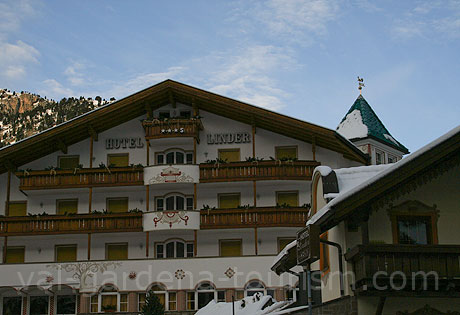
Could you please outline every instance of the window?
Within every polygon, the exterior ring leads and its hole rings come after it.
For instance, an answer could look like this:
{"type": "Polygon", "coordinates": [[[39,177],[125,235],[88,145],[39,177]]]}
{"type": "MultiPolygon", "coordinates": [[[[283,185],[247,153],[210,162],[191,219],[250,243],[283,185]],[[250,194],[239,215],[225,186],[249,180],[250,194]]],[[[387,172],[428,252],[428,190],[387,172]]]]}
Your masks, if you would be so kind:
{"type": "Polygon", "coordinates": [[[128,244],[126,243],[121,243],[117,244],[106,244],[106,259],[109,260],[124,260],[128,259],[128,244]]]}
{"type": "Polygon", "coordinates": [[[118,311],[123,312],[127,312],[127,294],[119,294],[116,288],[110,285],[106,285],[100,292],[99,295],[95,295],[91,297],[90,305],[90,309],[91,313],[104,312],[116,312],[118,311]]]}
{"type": "Polygon", "coordinates": [[[76,295],[58,295],[56,298],[56,305],[57,315],[65,315],[76,314],[76,295]]]}
{"type": "Polygon", "coordinates": [[[240,156],[240,149],[238,148],[234,149],[219,149],[218,151],[218,155],[219,159],[223,160],[227,162],[237,162],[241,161],[240,156]]]}
{"type": "Polygon", "coordinates": [[[57,211],[56,212],[58,215],[75,214],[78,212],[78,199],[68,199],[64,200],[57,200],[56,203],[56,207],[57,211]]]}
{"type": "Polygon", "coordinates": [[[388,155],[388,163],[393,163],[397,162],[397,157],[390,155],[388,155]]]}
{"type": "Polygon", "coordinates": [[[158,119],[163,119],[170,118],[170,112],[168,111],[160,111],[158,117],[160,118],[158,119]]]}
{"type": "Polygon", "coordinates": [[[240,206],[240,194],[236,193],[232,194],[219,194],[218,197],[219,204],[219,208],[224,209],[232,209],[236,208],[240,206]]]}
{"type": "Polygon", "coordinates": [[[276,193],[277,205],[279,206],[298,207],[299,201],[298,191],[292,191],[290,192],[278,192],[276,193]]]}
{"type": "Polygon", "coordinates": [[[376,150],[375,153],[376,151],[376,163],[377,165],[381,164],[384,164],[384,153],[381,151],[376,150]]]}
{"type": "Polygon", "coordinates": [[[217,293],[217,302],[224,302],[226,301],[225,294],[225,290],[218,290],[217,293]]]}
{"type": "Polygon", "coordinates": [[[98,311],[98,295],[92,295],[90,301],[90,312],[93,313],[97,313],[98,311]]]}
{"type": "Polygon", "coordinates": [[[30,296],[30,310],[29,314],[32,315],[48,315],[49,301],[49,297],[47,296],[30,296]]]}
{"type": "Polygon", "coordinates": [[[168,297],[169,295],[169,301],[168,305],[169,307],[169,311],[176,310],[177,310],[177,296],[176,292],[169,292],[168,297]]]}
{"type": "Polygon", "coordinates": [[[78,155],[76,156],[59,156],[58,159],[58,168],[65,170],[70,170],[68,169],[74,170],[74,169],[79,167],[79,157],[78,155]]]}
{"type": "Polygon", "coordinates": [[[156,211],[162,211],[166,210],[170,211],[177,210],[193,210],[194,204],[192,196],[187,196],[176,194],[171,194],[173,195],[168,195],[160,197],[156,197],[156,211]]]}
{"type": "Polygon", "coordinates": [[[244,298],[244,290],[236,290],[236,300],[240,300],[244,298]]]}
{"type": "Polygon", "coordinates": [[[22,314],[22,297],[16,296],[14,297],[3,297],[3,314],[6,315],[11,315],[22,314]]]}
{"type": "Polygon", "coordinates": [[[180,111],[180,113],[179,118],[186,119],[190,119],[191,117],[191,112],[189,111],[180,111]]]}
{"type": "Polygon", "coordinates": [[[172,151],[160,152],[156,153],[156,163],[157,165],[168,164],[193,164],[193,152],[189,152],[180,150],[170,150],[172,151]]]}
{"type": "Polygon", "coordinates": [[[62,262],[77,261],[77,245],[57,245],[55,248],[56,262],[62,262]]]}
{"type": "Polygon", "coordinates": [[[195,292],[189,291],[186,296],[186,302],[187,310],[195,310],[195,292]]]}
{"type": "Polygon", "coordinates": [[[240,240],[221,240],[219,241],[220,247],[220,256],[223,257],[242,256],[242,241],[240,240]]]}
{"type": "Polygon", "coordinates": [[[288,286],[285,289],[285,296],[287,301],[297,301],[298,299],[299,290],[298,286],[294,287],[295,288],[288,286]]]}
{"type": "Polygon", "coordinates": [[[297,146],[283,146],[279,147],[275,147],[275,158],[279,160],[290,159],[296,159],[297,157],[297,146]]]}
{"type": "Polygon", "coordinates": [[[120,294],[120,312],[127,312],[128,310],[128,294],[120,294]]]}
{"type": "Polygon", "coordinates": [[[124,198],[107,198],[106,202],[107,210],[108,212],[117,213],[121,213],[128,212],[128,198],[126,197],[124,198]]]}
{"type": "Polygon", "coordinates": [[[257,293],[261,293],[265,295],[265,287],[261,282],[257,280],[252,280],[254,281],[250,281],[245,287],[245,295],[248,296],[252,296],[257,293]]]}
{"type": "Polygon", "coordinates": [[[207,305],[210,301],[212,301],[216,299],[216,292],[215,288],[211,283],[207,282],[203,283],[197,287],[197,291],[198,309],[200,309],[207,305]]]}
{"type": "Polygon", "coordinates": [[[162,286],[158,285],[154,285],[150,288],[149,292],[152,291],[155,297],[156,296],[159,300],[160,302],[166,310],[167,304],[166,298],[167,294],[166,289],[162,286]]]}
{"type": "Polygon", "coordinates": [[[25,201],[10,201],[9,206],[9,215],[7,215],[11,217],[20,216],[26,216],[27,214],[27,202],[25,201]]]}
{"type": "Polygon", "coordinates": [[[7,247],[6,252],[6,263],[24,263],[25,259],[25,247],[7,247]]]}
{"type": "Polygon", "coordinates": [[[107,166],[110,167],[125,167],[129,166],[129,154],[125,153],[127,154],[108,154],[107,157],[107,166]]]}
{"type": "Polygon", "coordinates": [[[432,239],[431,216],[418,216],[413,215],[409,216],[397,216],[398,238],[398,244],[411,244],[422,245],[433,244],[432,239]]]}
{"type": "Polygon", "coordinates": [[[278,253],[282,251],[288,244],[297,239],[295,238],[278,238],[278,253]]]}
{"type": "Polygon", "coordinates": [[[186,243],[178,240],[173,240],[175,241],[170,241],[166,243],[156,243],[156,258],[175,258],[194,257],[194,244],[190,242],[186,243]]]}

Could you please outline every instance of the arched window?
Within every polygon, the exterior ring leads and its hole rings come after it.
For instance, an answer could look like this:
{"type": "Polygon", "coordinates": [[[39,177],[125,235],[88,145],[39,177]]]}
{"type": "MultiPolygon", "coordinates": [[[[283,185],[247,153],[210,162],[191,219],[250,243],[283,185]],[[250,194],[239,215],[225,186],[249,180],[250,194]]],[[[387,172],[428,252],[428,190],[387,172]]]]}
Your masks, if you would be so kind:
{"type": "Polygon", "coordinates": [[[128,309],[128,298],[127,294],[120,294],[115,286],[111,285],[107,285],[102,287],[98,295],[92,295],[90,304],[90,310],[92,313],[103,312],[126,312],[128,309]]]}
{"type": "Polygon", "coordinates": [[[245,296],[252,296],[256,293],[261,293],[264,295],[266,295],[266,291],[265,287],[260,281],[256,280],[251,280],[245,287],[245,296]]]}
{"type": "Polygon", "coordinates": [[[188,151],[184,151],[180,149],[172,149],[162,152],[157,152],[156,155],[156,163],[157,165],[168,164],[170,165],[175,164],[192,164],[193,162],[193,152],[188,151]]]}
{"type": "Polygon", "coordinates": [[[156,243],[156,258],[177,258],[194,257],[194,242],[185,242],[181,240],[171,240],[164,243],[156,243]]]}
{"type": "Polygon", "coordinates": [[[156,197],[156,210],[160,211],[189,210],[193,210],[194,203],[193,200],[193,196],[188,196],[176,193],[172,193],[174,194],[169,194],[164,196],[156,197]]]}
{"type": "MultiPolygon", "coordinates": [[[[154,284],[149,288],[148,292],[152,292],[158,298],[165,309],[165,311],[170,311],[177,310],[177,297],[176,292],[167,292],[167,288],[160,284],[154,284]]],[[[147,297],[147,293],[139,293],[138,297],[139,301],[138,310],[141,311],[147,297]]]]}
{"type": "Polygon", "coordinates": [[[196,298],[198,302],[198,309],[200,309],[208,304],[209,302],[217,299],[217,292],[214,286],[209,282],[204,282],[198,286],[196,290],[196,298]]]}
{"type": "Polygon", "coordinates": [[[294,302],[298,300],[299,288],[297,283],[294,287],[290,286],[286,286],[284,289],[285,293],[285,299],[288,301],[292,301],[294,302]]]}

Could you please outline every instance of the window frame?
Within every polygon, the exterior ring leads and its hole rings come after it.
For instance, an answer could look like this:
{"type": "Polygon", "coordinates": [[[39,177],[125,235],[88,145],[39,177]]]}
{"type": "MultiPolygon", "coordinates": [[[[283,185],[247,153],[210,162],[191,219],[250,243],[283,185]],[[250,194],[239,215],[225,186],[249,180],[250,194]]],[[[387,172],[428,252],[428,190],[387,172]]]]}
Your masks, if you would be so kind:
{"type": "Polygon", "coordinates": [[[216,287],[212,282],[208,281],[203,281],[199,283],[198,283],[195,288],[195,299],[196,303],[195,304],[195,308],[198,309],[199,298],[199,294],[202,293],[213,293],[213,299],[216,303],[218,296],[218,291],[216,287]],[[212,288],[213,289],[201,289],[200,291],[200,287],[205,284],[209,284],[212,288]]]}
{"type": "Polygon", "coordinates": [[[381,150],[377,149],[375,149],[375,159],[376,165],[379,165],[386,164],[385,159],[385,152],[381,150]],[[379,164],[378,161],[377,156],[380,155],[381,155],[381,161],[379,164]]]}
{"type": "Polygon", "coordinates": [[[29,295],[27,298],[27,307],[28,311],[27,314],[31,314],[30,310],[31,306],[31,298],[37,298],[44,297],[48,299],[47,312],[46,314],[39,314],[42,315],[48,315],[50,311],[50,296],[46,295],[40,295],[32,294],[34,295],[29,295]]]}
{"type": "Polygon", "coordinates": [[[57,294],[55,295],[54,304],[55,304],[54,306],[55,314],[58,315],[76,315],[77,313],[78,299],[78,295],[76,294],[57,294]],[[71,314],[67,313],[59,313],[57,312],[59,303],[58,299],[63,296],[74,296],[75,298],[75,309],[74,313],[71,314]]]}
{"type": "Polygon", "coordinates": [[[241,206],[241,194],[240,192],[237,192],[233,193],[219,193],[217,194],[218,204],[218,209],[229,209],[227,208],[222,208],[221,205],[221,199],[220,201],[221,196],[229,196],[233,195],[238,196],[239,202],[239,206],[241,206]]]}
{"type": "Polygon", "coordinates": [[[274,147],[275,155],[275,159],[277,160],[281,159],[277,156],[279,155],[278,150],[283,149],[295,149],[295,158],[298,159],[298,145],[289,145],[287,146],[276,146],[274,147]]]}
{"type": "Polygon", "coordinates": [[[68,202],[72,201],[76,202],[77,205],[75,214],[79,213],[78,212],[78,198],[67,198],[65,199],[56,199],[56,214],[59,215],[66,215],[64,214],[59,214],[59,203],[62,202],[68,202]]]}
{"type": "Polygon", "coordinates": [[[186,195],[178,192],[172,192],[162,196],[155,196],[154,199],[154,210],[157,211],[193,211],[194,209],[194,196],[190,194],[186,195]],[[166,209],[166,199],[170,197],[175,197],[174,206],[175,209],[166,209]],[[177,209],[177,197],[181,197],[184,198],[184,209],[177,209]],[[163,209],[158,209],[158,200],[163,200],[163,209]],[[188,209],[187,203],[190,198],[192,201],[191,209],[188,209]]]}
{"type": "Polygon", "coordinates": [[[110,161],[109,163],[110,157],[118,157],[127,156],[128,160],[128,162],[126,166],[115,166],[113,167],[120,168],[124,168],[129,167],[130,163],[129,153],[108,153],[107,156],[107,163],[106,165],[108,169],[110,166],[110,161]]]}
{"type": "Polygon", "coordinates": [[[256,279],[254,279],[247,282],[244,287],[244,295],[245,297],[252,296],[256,293],[262,291],[264,296],[265,295],[267,294],[267,288],[265,284],[260,280],[256,279]],[[249,285],[254,282],[258,282],[264,288],[248,288],[249,285]],[[254,292],[254,294],[252,295],[248,295],[248,292],[254,292]]]}
{"type": "MultiPolygon", "coordinates": [[[[28,204],[27,200],[18,200],[12,201],[10,200],[8,204],[8,216],[6,217],[13,217],[10,214],[10,206],[13,204],[25,204],[25,216],[27,216],[27,204],[28,204]]],[[[5,201],[5,206],[7,205],[7,201],[5,201]]],[[[23,217],[23,216],[19,216],[19,217],[23,217]]]]}
{"type": "Polygon", "coordinates": [[[59,244],[55,245],[55,256],[54,261],[57,262],[71,262],[69,261],[58,261],[58,248],[67,247],[74,247],[75,249],[75,256],[76,260],[74,261],[78,261],[78,245],[76,244],[59,244]]]}
{"type": "Polygon", "coordinates": [[[182,239],[174,238],[173,239],[169,239],[163,242],[155,242],[154,245],[154,255],[155,259],[178,259],[193,258],[195,257],[194,252],[194,245],[195,247],[194,241],[187,241],[182,239]],[[168,243],[174,243],[174,257],[167,257],[167,250],[166,248],[168,243]],[[179,242],[183,244],[184,244],[184,256],[182,257],[177,257],[177,243],[179,242]],[[188,256],[188,245],[192,245],[193,247],[192,256],[188,256]],[[159,256],[158,245],[159,245],[163,246],[162,257],[157,257],[159,256]]]}
{"type": "Polygon", "coordinates": [[[154,165],[192,165],[194,160],[194,151],[192,150],[184,150],[180,148],[171,148],[164,151],[161,151],[155,152],[155,156],[154,165]],[[170,164],[166,162],[166,155],[170,153],[175,153],[174,156],[174,163],[170,164]],[[176,153],[179,152],[183,154],[184,156],[184,163],[177,163],[177,158],[176,153]],[[163,163],[158,163],[158,156],[162,156],[163,158],[163,163]],[[187,163],[187,156],[191,154],[191,163],[187,163]]]}
{"type": "Polygon", "coordinates": [[[243,239],[241,238],[239,239],[219,239],[219,257],[243,257],[243,239]],[[238,256],[222,256],[222,243],[225,242],[239,242],[240,244],[240,255],[238,256]]]}
{"type": "Polygon", "coordinates": [[[59,169],[66,170],[74,170],[72,169],[66,168],[62,168],[61,165],[61,159],[70,158],[76,158],[78,159],[77,163],[77,167],[80,163],[80,155],[59,155],[57,158],[57,166],[59,169]]]}
{"type": "Polygon", "coordinates": [[[109,246],[116,245],[120,246],[121,245],[126,246],[127,250],[127,258],[125,259],[115,259],[118,260],[128,260],[129,258],[129,243],[127,242],[116,242],[112,243],[105,243],[105,260],[109,261],[113,261],[111,260],[109,260],[108,255],[109,254],[108,251],[109,246]]]}
{"type": "Polygon", "coordinates": [[[300,197],[299,190],[290,190],[288,191],[276,191],[276,204],[281,206],[278,201],[279,201],[279,195],[282,194],[296,194],[297,198],[297,206],[289,206],[292,207],[299,207],[300,201],[300,197]]]}
{"type": "Polygon", "coordinates": [[[126,200],[127,202],[127,208],[126,212],[112,212],[115,213],[128,213],[129,211],[129,197],[107,197],[106,200],[106,208],[107,212],[108,212],[112,211],[109,208],[109,200],[126,200]]]}
{"type": "Polygon", "coordinates": [[[5,304],[5,298],[18,298],[20,302],[20,310],[22,314],[23,306],[23,297],[21,296],[15,295],[17,296],[0,296],[0,310],[3,312],[5,304]]]}
{"type": "Polygon", "coordinates": [[[102,297],[105,296],[117,296],[116,311],[114,312],[123,312],[121,313],[129,312],[129,302],[128,293],[124,292],[120,292],[116,286],[112,285],[107,285],[103,287],[102,287],[97,294],[90,297],[90,301],[89,306],[90,306],[89,312],[94,314],[99,313],[103,313],[102,306],[102,297]],[[126,311],[122,311],[120,310],[121,306],[121,297],[122,295],[126,295],[126,301],[127,309],[126,311]],[[93,297],[97,297],[97,312],[93,312],[91,309],[91,306],[95,304],[92,300],[93,297]],[[103,290],[110,287],[112,287],[114,291],[108,291],[106,292],[103,290]]]}
{"type": "Polygon", "coordinates": [[[238,160],[236,161],[228,161],[227,163],[237,162],[241,162],[241,149],[239,148],[221,148],[223,149],[218,149],[217,156],[220,160],[221,158],[220,154],[222,153],[229,152],[238,152],[238,160]]]}
{"type": "Polygon", "coordinates": [[[6,246],[6,252],[5,263],[8,264],[22,264],[26,262],[26,247],[24,246],[6,246]],[[8,254],[8,250],[10,250],[11,249],[22,249],[24,253],[23,256],[24,258],[22,262],[7,262],[8,254]]]}

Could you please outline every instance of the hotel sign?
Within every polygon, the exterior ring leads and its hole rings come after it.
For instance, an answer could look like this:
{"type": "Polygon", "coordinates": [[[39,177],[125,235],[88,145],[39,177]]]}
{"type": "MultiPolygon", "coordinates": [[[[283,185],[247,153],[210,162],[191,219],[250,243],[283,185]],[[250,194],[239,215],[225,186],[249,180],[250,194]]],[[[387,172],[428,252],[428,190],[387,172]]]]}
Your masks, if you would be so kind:
{"type": "Polygon", "coordinates": [[[320,231],[319,226],[310,224],[308,225],[297,233],[297,265],[305,265],[310,264],[316,261],[320,258],[320,231]]]}
{"type": "Polygon", "coordinates": [[[208,134],[207,137],[207,144],[222,144],[241,143],[250,143],[251,141],[251,137],[249,133],[247,132],[242,132],[240,133],[234,133],[212,134],[208,134]]]}
{"type": "Polygon", "coordinates": [[[141,140],[143,139],[139,137],[137,138],[109,138],[105,140],[106,148],[107,150],[114,149],[118,149],[123,148],[121,149],[132,148],[130,149],[139,148],[143,148],[145,143],[141,140]]]}

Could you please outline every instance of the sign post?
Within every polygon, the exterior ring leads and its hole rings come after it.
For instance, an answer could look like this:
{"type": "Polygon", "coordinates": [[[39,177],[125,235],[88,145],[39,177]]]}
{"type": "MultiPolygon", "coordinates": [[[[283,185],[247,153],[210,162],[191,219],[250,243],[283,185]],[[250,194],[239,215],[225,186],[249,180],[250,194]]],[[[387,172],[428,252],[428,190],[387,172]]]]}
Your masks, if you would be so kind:
{"type": "Polygon", "coordinates": [[[320,258],[320,231],[319,226],[310,224],[301,230],[297,232],[297,264],[303,266],[308,265],[316,261],[320,258]]]}

